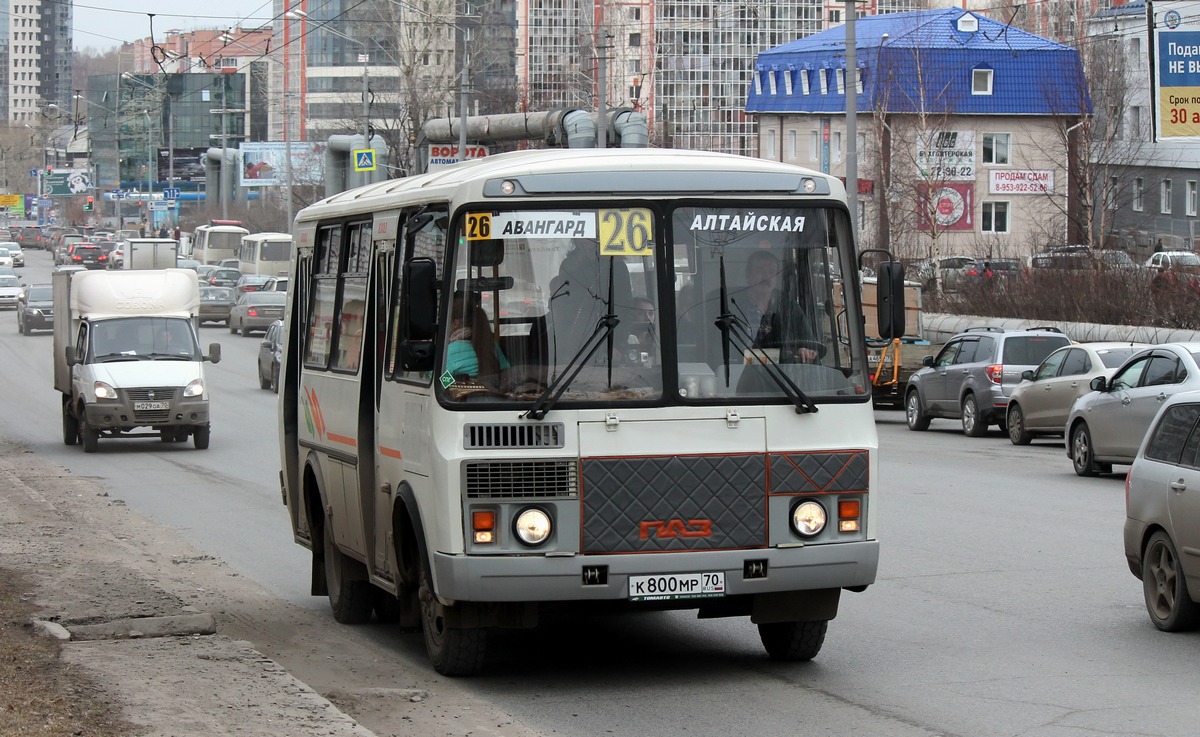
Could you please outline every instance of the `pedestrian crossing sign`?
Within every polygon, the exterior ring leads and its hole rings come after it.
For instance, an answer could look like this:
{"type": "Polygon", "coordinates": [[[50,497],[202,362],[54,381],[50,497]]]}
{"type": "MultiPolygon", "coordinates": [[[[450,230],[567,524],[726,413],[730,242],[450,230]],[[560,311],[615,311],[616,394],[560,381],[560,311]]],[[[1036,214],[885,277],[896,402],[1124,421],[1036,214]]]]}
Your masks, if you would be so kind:
{"type": "Polygon", "coordinates": [[[354,171],[358,172],[375,171],[377,167],[374,149],[358,149],[353,151],[354,163],[354,171]]]}

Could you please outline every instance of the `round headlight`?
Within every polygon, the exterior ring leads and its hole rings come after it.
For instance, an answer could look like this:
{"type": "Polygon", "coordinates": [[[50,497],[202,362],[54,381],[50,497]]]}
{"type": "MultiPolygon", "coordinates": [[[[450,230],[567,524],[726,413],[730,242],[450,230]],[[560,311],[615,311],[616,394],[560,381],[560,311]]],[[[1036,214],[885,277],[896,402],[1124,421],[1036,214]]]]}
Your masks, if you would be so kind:
{"type": "Polygon", "coordinates": [[[549,515],[540,508],[529,508],[522,511],[516,518],[514,525],[515,534],[522,543],[532,546],[540,545],[549,538],[551,531],[551,521],[549,515]]]}
{"type": "Polygon", "coordinates": [[[801,537],[811,537],[817,535],[825,528],[827,521],[826,511],[822,505],[815,501],[809,500],[796,505],[792,512],[792,527],[801,537]]]}

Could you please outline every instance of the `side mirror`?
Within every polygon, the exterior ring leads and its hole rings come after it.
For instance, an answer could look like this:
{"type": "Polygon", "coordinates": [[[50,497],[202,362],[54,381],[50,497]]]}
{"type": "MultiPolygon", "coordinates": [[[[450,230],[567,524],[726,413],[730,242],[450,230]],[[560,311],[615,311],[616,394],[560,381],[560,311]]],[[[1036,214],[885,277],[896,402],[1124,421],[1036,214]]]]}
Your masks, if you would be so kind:
{"type": "Polygon", "coordinates": [[[877,266],[877,306],[878,328],[880,337],[888,340],[902,337],[906,331],[906,321],[903,264],[897,261],[882,261],[877,266]]]}
{"type": "Polygon", "coordinates": [[[72,366],[78,363],[76,359],[74,348],[73,346],[67,346],[64,350],[66,362],[68,366],[72,366]]]}
{"type": "Polygon", "coordinates": [[[221,346],[217,343],[212,343],[209,347],[209,354],[205,358],[212,363],[216,364],[220,362],[221,358],[221,346]]]}
{"type": "Polygon", "coordinates": [[[407,295],[404,306],[404,334],[398,347],[400,363],[405,370],[414,371],[430,370],[433,365],[436,327],[437,323],[437,281],[436,264],[431,258],[414,258],[406,264],[403,277],[402,294],[407,295]]]}
{"type": "Polygon", "coordinates": [[[1094,378],[1093,378],[1089,385],[1090,389],[1094,391],[1104,392],[1108,390],[1107,382],[1104,376],[1099,376],[1094,378]]]}
{"type": "Polygon", "coordinates": [[[923,356],[922,363],[923,367],[930,367],[934,366],[935,362],[935,357],[931,355],[923,356]]]}
{"type": "Polygon", "coordinates": [[[1032,380],[1034,376],[1033,370],[1024,370],[1021,375],[1022,380],[1032,380]]]}

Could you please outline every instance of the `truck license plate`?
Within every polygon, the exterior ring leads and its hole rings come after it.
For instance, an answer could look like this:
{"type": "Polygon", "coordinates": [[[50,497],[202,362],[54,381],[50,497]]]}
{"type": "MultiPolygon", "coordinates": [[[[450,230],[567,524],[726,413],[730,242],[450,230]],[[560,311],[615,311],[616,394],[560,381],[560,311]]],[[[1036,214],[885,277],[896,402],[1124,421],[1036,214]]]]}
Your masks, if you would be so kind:
{"type": "Polygon", "coordinates": [[[707,598],[725,596],[725,572],[706,572],[700,573],[630,576],[629,581],[629,600],[634,601],[651,601],[693,598],[707,598]]]}
{"type": "Polygon", "coordinates": [[[170,409],[170,403],[165,401],[142,401],[134,403],[134,410],[137,411],[164,410],[170,409]]]}

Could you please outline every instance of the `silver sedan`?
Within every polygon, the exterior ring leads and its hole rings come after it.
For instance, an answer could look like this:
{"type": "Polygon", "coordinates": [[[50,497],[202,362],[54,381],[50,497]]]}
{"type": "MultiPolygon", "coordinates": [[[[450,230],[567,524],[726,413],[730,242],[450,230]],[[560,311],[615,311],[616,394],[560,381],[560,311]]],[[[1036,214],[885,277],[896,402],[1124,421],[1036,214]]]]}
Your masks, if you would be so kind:
{"type": "Polygon", "coordinates": [[[1062,437],[1067,419],[1075,400],[1091,391],[1090,383],[1096,376],[1110,377],[1135,352],[1148,346],[1141,344],[1106,342],[1096,342],[1061,347],[1052,353],[1035,369],[1023,372],[1022,381],[1013,391],[1007,408],[1006,427],[1011,442],[1016,445],[1027,445],[1035,436],[1053,436],[1062,437]]]}
{"type": "Polygon", "coordinates": [[[1078,476],[1089,476],[1111,472],[1112,464],[1131,464],[1158,409],[1174,394],[1200,389],[1200,342],[1163,344],[1142,350],[1127,360],[1109,380],[1099,377],[1091,381],[1092,391],[1078,399],[1073,406],[1065,427],[1067,453],[1078,476]]]}

